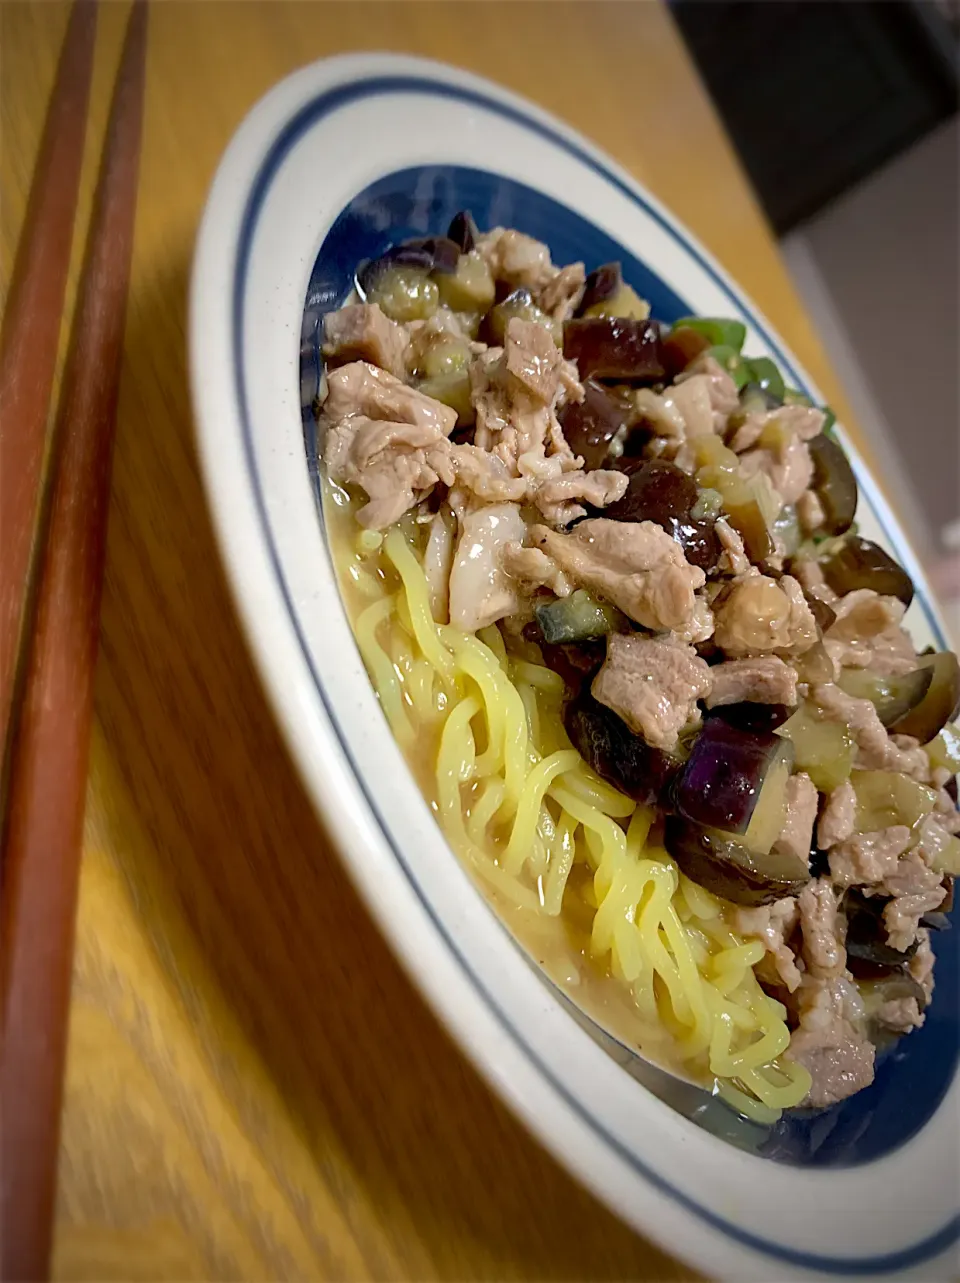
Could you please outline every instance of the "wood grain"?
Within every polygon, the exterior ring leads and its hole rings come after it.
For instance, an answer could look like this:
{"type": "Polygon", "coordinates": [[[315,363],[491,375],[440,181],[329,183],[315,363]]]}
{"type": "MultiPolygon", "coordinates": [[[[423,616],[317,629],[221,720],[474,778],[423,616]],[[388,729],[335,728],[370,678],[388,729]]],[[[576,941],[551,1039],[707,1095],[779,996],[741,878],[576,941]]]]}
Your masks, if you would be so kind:
{"type": "MultiPolygon", "coordinates": [[[[55,1270],[58,1279],[661,1279],[690,1277],[689,1272],[615,1220],[556,1166],[480,1082],[406,981],[354,895],[288,761],[250,663],[217,558],[196,466],[184,355],[186,284],[197,220],[219,156],[244,113],[280,76],[313,58],[355,48],[397,49],[452,60],[526,94],[596,139],[686,220],[755,298],[842,411],[846,408],[737,163],[665,10],[655,3],[170,3],[152,11],[139,209],[118,424],[62,1137],[55,1270]]],[[[0,6],[1,252],[6,281],[67,11],[57,4],[5,2],[0,6]]],[[[88,147],[99,144],[126,8],[102,7],[88,147]]],[[[85,170],[80,206],[88,210],[90,176],[85,170]]]]}

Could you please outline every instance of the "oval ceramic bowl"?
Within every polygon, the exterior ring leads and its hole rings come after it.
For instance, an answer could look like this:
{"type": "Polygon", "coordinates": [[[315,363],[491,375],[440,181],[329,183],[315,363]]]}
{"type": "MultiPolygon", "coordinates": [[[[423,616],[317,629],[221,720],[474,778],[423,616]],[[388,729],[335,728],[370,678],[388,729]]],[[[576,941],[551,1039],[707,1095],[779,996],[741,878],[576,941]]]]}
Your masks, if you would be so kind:
{"type": "MultiPolygon", "coordinates": [[[[938,938],[937,993],[926,1023],[880,1065],[874,1086],[835,1108],[763,1129],[745,1122],[717,1101],[646,1064],[575,1010],[515,944],[446,845],[389,732],[365,674],[339,598],[319,507],[311,403],[318,389],[318,320],[347,295],[355,263],[403,235],[442,231],[457,208],[470,207],[481,226],[511,225],[549,242],[555,262],[622,260],[626,277],[666,322],[688,312],[739,316],[748,326],[747,352],[773,356],[791,383],[818,395],[764,319],[683,227],[631,178],[564,125],[492,85],[435,64],[386,56],[355,56],[311,65],[277,86],[249,115],[224,156],[209,199],[196,253],[191,300],[191,366],[203,468],[225,559],[253,650],[311,797],[335,836],[348,869],[398,956],[466,1052],[546,1146],[627,1221],[710,1274],[765,1279],[810,1275],[943,1277],[957,1271],[958,1209],[957,934],[938,938]]],[[[919,591],[908,621],[920,646],[945,642],[918,566],[872,479],[854,455],[861,491],[859,520],[866,535],[884,541],[911,573],[919,591]]]]}

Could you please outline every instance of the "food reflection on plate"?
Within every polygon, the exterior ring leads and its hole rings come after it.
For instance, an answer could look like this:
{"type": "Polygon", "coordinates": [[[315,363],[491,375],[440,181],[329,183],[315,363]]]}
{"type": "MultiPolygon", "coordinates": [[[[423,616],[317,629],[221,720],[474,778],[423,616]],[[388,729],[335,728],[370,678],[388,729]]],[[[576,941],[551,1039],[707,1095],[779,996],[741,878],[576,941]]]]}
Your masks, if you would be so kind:
{"type": "Polygon", "coordinates": [[[877,1048],[921,1025],[934,991],[934,934],[944,927],[960,862],[956,789],[960,671],[952,653],[917,655],[901,621],[914,589],[902,567],[856,531],[857,485],[827,411],[787,386],[772,360],[746,356],[740,322],[692,316],[662,327],[615,264],[554,266],[546,246],[511,228],[480,233],[466,212],[443,235],[402,242],[356,269],[356,295],[324,319],[325,380],[319,410],[327,521],[348,616],[385,715],[450,844],[528,951],[584,1011],[646,1057],[712,1090],[752,1120],[773,1123],[784,1108],[830,1105],[872,1082],[877,1048]]]}

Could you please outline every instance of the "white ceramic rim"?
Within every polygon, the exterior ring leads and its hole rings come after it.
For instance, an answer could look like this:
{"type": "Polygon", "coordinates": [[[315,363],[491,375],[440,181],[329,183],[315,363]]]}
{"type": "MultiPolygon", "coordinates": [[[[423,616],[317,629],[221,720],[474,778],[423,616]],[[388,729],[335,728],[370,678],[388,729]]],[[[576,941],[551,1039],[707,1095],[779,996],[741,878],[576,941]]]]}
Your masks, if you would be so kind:
{"type": "MultiPolygon", "coordinates": [[[[351,875],[405,967],[468,1054],[548,1148],[627,1221],[710,1273],[767,1279],[775,1260],[778,1277],[829,1272],[886,1275],[897,1269],[928,1279],[955,1270],[957,1254],[941,1228],[957,1206],[950,1137],[956,1135],[957,1079],[932,1120],[907,1144],[878,1162],[837,1171],[803,1171],[749,1156],[696,1128],[629,1079],[550,998],[445,847],[380,716],[341,611],[314,585],[316,544],[323,541],[302,453],[297,342],[306,286],[322,238],[344,203],[379,175],[417,163],[468,163],[519,179],[574,207],[649,259],[654,239],[658,268],[680,252],[586,166],[516,121],[493,117],[475,102],[438,113],[429,93],[380,94],[348,104],[303,133],[279,165],[251,243],[242,309],[248,333],[241,356],[256,455],[252,474],[234,371],[233,281],[245,210],[266,155],[291,120],[313,99],[332,88],[387,76],[407,76],[485,98],[565,139],[675,227],[654,199],[587,142],[533,106],[475,77],[432,63],[383,55],[358,55],[315,64],[282,81],[248,116],[221,162],[201,227],[192,282],[190,356],[203,470],[222,550],[252,648],[310,797],[331,828],[351,875]],[[393,829],[426,851],[447,901],[446,936],[403,872],[320,697],[309,657],[319,638],[339,690],[330,697],[356,703],[345,734],[393,829]],[[450,930],[476,940],[491,987],[511,994],[495,1008],[450,946],[450,930]],[[587,1084],[605,1124],[599,1131],[570,1100],[584,1100],[587,1084]],[[313,644],[298,635],[289,594],[278,579],[277,557],[292,581],[288,587],[313,644]],[[517,1019],[529,1022],[547,1059],[516,1038],[517,1019]],[[610,1141],[613,1135],[644,1156],[645,1175],[610,1141]],[[911,1264],[911,1245],[926,1238],[933,1249],[911,1264]],[[274,523],[277,549],[264,537],[264,505],[274,523]],[[562,1047],[569,1077],[548,1061],[562,1047]],[[816,1244],[802,1227],[817,1218],[816,1244]],[[894,1204],[888,1195],[892,1181],[902,1194],[894,1204]],[[698,1210],[677,1200],[690,1195],[698,1210]]],[[[860,467],[862,487],[918,584],[923,579],[890,512],[860,467]]],[[[689,234],[678,229],[688,248],[729,288],[736,288],[689,234]]],[[[709,312],[710,281],[694,290],[700,310],[709,312]]],[[[763,337],[753,330],[751,351],[764,351],[763,337]]],[[[769,330],[748,301],[742,305],[769,330]]]]}

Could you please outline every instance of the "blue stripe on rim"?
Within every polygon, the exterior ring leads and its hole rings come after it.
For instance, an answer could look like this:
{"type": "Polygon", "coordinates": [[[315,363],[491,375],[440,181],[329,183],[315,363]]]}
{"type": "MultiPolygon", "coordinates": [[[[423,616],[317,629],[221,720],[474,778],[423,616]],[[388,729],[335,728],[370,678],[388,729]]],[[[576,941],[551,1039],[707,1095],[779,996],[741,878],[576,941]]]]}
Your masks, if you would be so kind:
{"type": "MultiPolygon", "coordinates": [[[[267,192],[289,150],[303,134],[330,113],[360,99],[398,93],[425,94],[470,103],[527,128],[591,168],[642,209],[685,249],[728,295],[733,307],[745,313],[770,347],[792,383],[799,383],[795,371],[761,324],[747,312],[693,245],[602,163],[545,124],[487,95],[415,76],[381,76],[339,85],[313,98],[290,119],[273,142],[254,180],[243,215],[235,266],[232,305],[234,373],[249,476],[269,552],[290,619],[329,720],[370,809],[401,868],[452,954],[506,1031],[569,1106],[627,1165],[694,1215],[745,1246],[805,1269],[853,1276],[902,1270],[939,1254],[960,1238],[960,1212],[934,1234],[901,1250],[878,1256],[849,1259],[791,1249],[754,1235],[705,1208],[662,1177],[611,1135],[555,1077],[498,1005],[439,920],[408,865],[357,765],[313,661],[277,551],[256,464],[243,363],[243,299],[253,237],[267,192]]],[[[925,599],[921,605],[941,646],[936,619],[925,599]]],[[[865,484],[878,519],[883,523],[872,482],[865,484]]]]}

